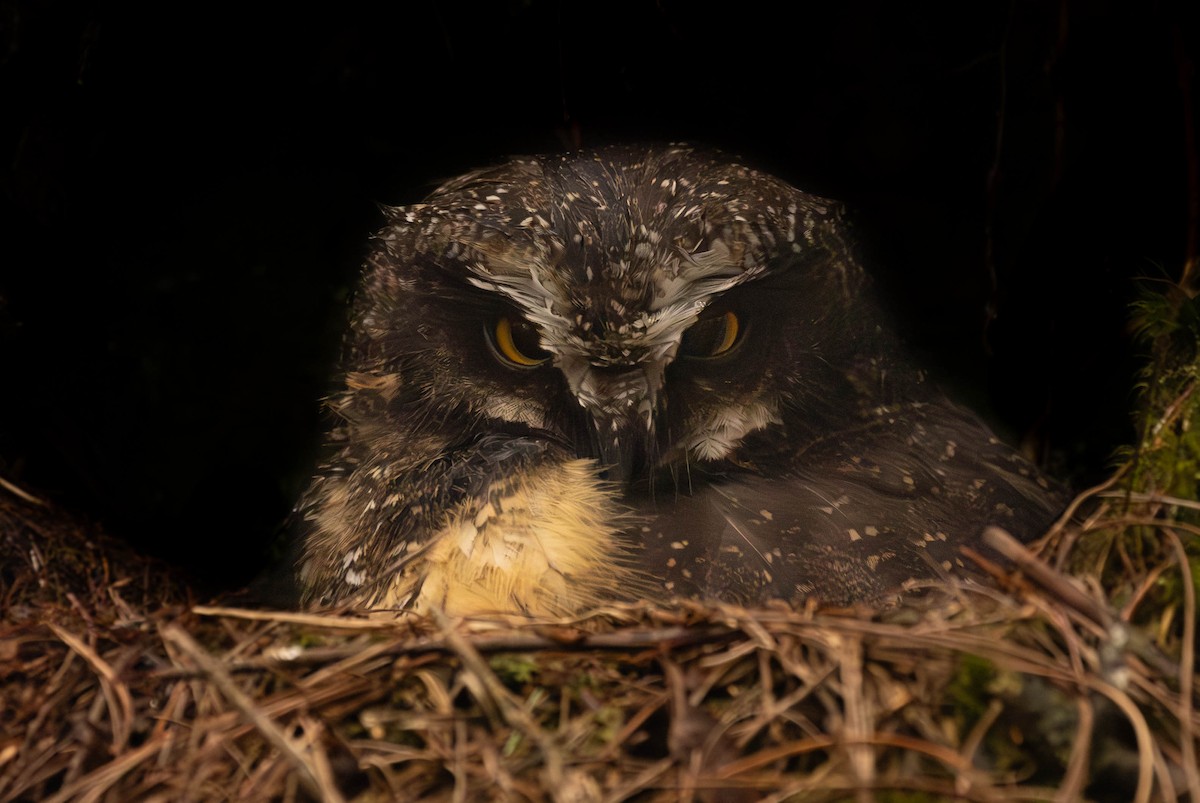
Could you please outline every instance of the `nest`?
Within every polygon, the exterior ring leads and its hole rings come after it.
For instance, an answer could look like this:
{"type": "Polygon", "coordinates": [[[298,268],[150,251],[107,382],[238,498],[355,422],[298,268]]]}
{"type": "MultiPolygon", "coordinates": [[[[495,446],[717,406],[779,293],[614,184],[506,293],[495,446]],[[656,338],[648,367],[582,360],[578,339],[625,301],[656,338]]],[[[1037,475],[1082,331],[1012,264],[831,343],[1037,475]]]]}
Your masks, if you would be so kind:
{"type": "Polygon", "coordinates": [[[403,618],[342,614],[312,615],[196,605],[173,572],[57,512],[0,492],[0,800],[562,800],[1149,800],[1200,799],[1195,663],[1195,572],[1186,555],[1200,531],[1177,514],[1190,503],[1114,491],[1112,483],[1080,497],[1061,523],[1030,552],[995,530],[989,541],[1013,562],[1005,569],[974,556],[993,581],[916,589],[895,607],[845,610],[682,603],[675,608],[618,606],[570,620],[403,618]]]}

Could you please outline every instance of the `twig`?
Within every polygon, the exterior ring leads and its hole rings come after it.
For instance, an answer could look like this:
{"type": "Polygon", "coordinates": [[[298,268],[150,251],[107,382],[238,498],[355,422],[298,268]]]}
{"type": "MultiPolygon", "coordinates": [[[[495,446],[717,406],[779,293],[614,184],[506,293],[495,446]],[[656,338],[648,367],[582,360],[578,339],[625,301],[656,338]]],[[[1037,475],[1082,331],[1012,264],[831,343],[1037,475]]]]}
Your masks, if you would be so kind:
{"type": "Polygon", "coordinates": [[[1122,691],[1109,683],[1088,677],[1081,678],[1087,686],[1109,698],[1123,713],[1134,731],[1138,749],[1138,778],[1133,803],[1148,803],[1153,788],[1154,776],[1158,775],[1162,800],[1169,800],[1175,797],[1168,770],[1156,758],[1158,754],[1149,726],[1144,716],[1130,697],[1122,691]]]}
{"type": "Polygon", "coordinates": [[[445,614],[435,608],[432,612],[432,617],[441,631],[445,643],[462,661],[464,669],[464,680],[482,706],[492,704],[506,723],[532,740],[541,749],[545,764],[547,787],[556,799],[564,788],[564,762],[561,749],[525,709],[513,700],[508,691],[491,670],[473,645],[455,630],[445,614]]]}
{"type": "MultiPolygon", "coordinates": [[[[471,635],[470,640],[472,647],[482,653],[544,651],[630,650],[651,647],[675,648],[744,637],[740,633],[727,627],[715,626],[677,627],[619,631],[591,634],[567,644],[552,638],[531,633],[471,635]]],[[[362,656],[364,647],[358,645],[338,647],[281,649],[269,655],[227,662],[223,668],[232,673],[259,671],[283,665],[301,666],[325,664],[362,656]]],[[[417,641],[398,641],[372,648],[372,654],[380,656],[419,655],[433,653],[449,653],[455,651],[444,638],[424,638],[417,641]]],[[[191,678],[204,675],[203,671],[185,667],[166,667],[151,671],[151,677],[163,679],[191,678]]]]}
{"type": "Polygon", "coordinates": [[[204,616],[217,616],[259,621],[263,621],[348,630],[396,630],[401,620],[400,614],[393,618],[348,618],[344,616],[294,612],[288,611],[269,611],[213,606],[198,605],[192,607],[192,612],[204,616]]]}
{"type": "Polygon", "coordinates": [[[1141,581],[1127,602],[1118,613],[1120,620],[1126,623],[1131,622],[1135,611],[1146,595],[1157,583],[1162,574],[1170,567],[1164,563],[1152,568],[1141,581]]]}
{"type": "Polygon", "coordinates": [[[1190,714],[1193,703],[1193,695],[1195,663],[1196,603],[1194,583],[1188,556],[1179,535],[1170,527],[1164,527],[1163,532],[1167,535],[1182,575],[1182,588],[1184,600],[1183,613],[1184,617],[1181,650],[1179,687],[1180,691],[1181,710],[1179,714],[1182,763],[1192,801],[1200,801],[1200,768],[1197,764],[1195,745],[1195,735],[1190,714]]]}
{"type": "Polygon", "coordinates": [[[649,717],[669,702],[669,695],[664,692],[652,698],[635,714],[629,718],[615,738],[604,749],[599,755],[600,760],[610,760],[617,755],[621,747],[628,739],[634,733],[641,727],[649,717]]]}
{"type": "Polygon", "coordinates": [[[1195,510],[1200,510],[1200,501],[1193,500],[1155,493],[1142,493],[1130,491],[1107,491],[1097,494],[1098,497],[1125,500],[1149,504],[1161,504],[1195,510]]]}
{"type": "Polygon", "coordinates": [[[114,754],[120,754],[128,743],[134,715],[133,700],[126,685],[120,681],[114,669],[95,652],[75,636],[56,624],[50,622],[48,625],[60,640],[86,660],[100,678],[100,688],[107,702],[112,722],[112,744],[114,754]]]}
{"type": "Polygon", "coordinates": [[[163,739],[149,742],[136,748],[122,753],[106,764],[79,778],[72,783],[64,787],[51,797],[46,799],[43,803],[80,803],[101,799],[106,791],[127,773],[165,746],[169,746],[173,741],[173,737],[169,735],[163,739]]]}
{"type": "Polygon", "coordinates": [[[836,658],[838,663],[844,714],[842,738],[855,779],[862,785],[857,798],[865,803],[869,800],[868,790],[875,780],[875,754],[872,744],[866,739],[875,729],[873,706],[864,693],[863,668],[863,644],[861,639],[852,637],[837,640],[836,658]]]}
{"type": "MultiPolygon", "coordinates": [[[[1069,504],[1049,530],[1047,535],[1038,542],[1043,546],[1052,539],[1054,535],[1060,532],[1074,520],[1079,509],[1089,500],[1100,495],[1117,484],[1120,480],[1129,470],[1129,465],[1125,464],[1104,481],[1078,494],[1069,504]]],[[[1065,551],[1060,553],[1057,568],[1062,569],[1062,560],[1065,556],[1065,551]]]]}
{"type": "Polygon", "coordinates": [[[982,536],[983,543],[995,550],[1011,561],[1033,581],[1064,603],[1084,614],[1106,629],[1110,629],[1115,621],[1111,611],[1084,592],[1069,579],[1055,571],[1028,551],[1024,546],[1003,529],[994,526],[986,528],[982,536]]]}
{"type": "Polygon", "coordinates": [[[271,745],[279,751],[296,771],[299,779],[307,791],[318,799],[332,803],[342,803],[343,799],[336,787],[328,783],[323,783],[316,767],[300,752],[272,720],[256,706],[253,700],[235,684],[232,678],[221,663],[213,658],[189,635],[175,624],[168,624],[162,630],[163,637],[194,661],[228,701],[246,717],[271,745]]]}
{"type": "Polygon", "coordinates": [[[1079,696],[1076,701],[1079,716],[1075,739],[1061,785],[1055,797],[1056,803],[1071,803],[1082,798],[1090,756],[1095,716],[1093,706],[1088,696],[1079,696]]]}
{"type": "Polygon", "coordinates": [[[31,504],[43,507],[47,507],[47,503],[39,498],[25,491],[10,481],[0,477],[0,486],[14,495],[31,504]]]}
{"type": "MultiPolygon", "coordinates": [[[[980,717],[965,738],[959,751],[964,762],[973,766],[975,754],[987,733],[1003,711],[1004,705],[1000,699],[994,698],[989,703],[987,708],[980,717]]],[[[969,779],[964,775],[957,778],[955,784],[956,794],[967,794],[970,790],[969,779]]]]}
{"type": "Polygon", "coordinates": [[[651,764],[639,773],[605,797],[605,803],[619,803],[647,789],[655,781],[670,770],[674,763],[673,759],[668,757],[651,764]]]}

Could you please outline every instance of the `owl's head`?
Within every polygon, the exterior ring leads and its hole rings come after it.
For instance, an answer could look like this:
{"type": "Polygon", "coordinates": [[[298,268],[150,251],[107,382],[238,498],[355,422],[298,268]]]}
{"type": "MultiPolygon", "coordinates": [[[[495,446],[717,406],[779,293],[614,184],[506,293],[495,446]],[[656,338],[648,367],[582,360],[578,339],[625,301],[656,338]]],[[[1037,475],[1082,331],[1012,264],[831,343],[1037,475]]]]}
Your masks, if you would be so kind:
{"type": "Polygon", "coordinates": [[[878,357],[877,318],[864,301],[865,279],[844,238],[838,206],[722,157],[681,146],[659,149],[618,148],[560,156],[520,159],[465,175],[439,188],[424,204],[386,209],[388,225],[376,236],[352,334],[349,381],[376,391],[375,407],[448,442],[501,431],[547,438],[608,468],[611,478],[634,481],[660,468],[738,460],[738,449],[747,438],[770,439],[773,428],[822,430],[821,414],[844,415],[849,393],[861,392],[867,364],[878,357]]]}

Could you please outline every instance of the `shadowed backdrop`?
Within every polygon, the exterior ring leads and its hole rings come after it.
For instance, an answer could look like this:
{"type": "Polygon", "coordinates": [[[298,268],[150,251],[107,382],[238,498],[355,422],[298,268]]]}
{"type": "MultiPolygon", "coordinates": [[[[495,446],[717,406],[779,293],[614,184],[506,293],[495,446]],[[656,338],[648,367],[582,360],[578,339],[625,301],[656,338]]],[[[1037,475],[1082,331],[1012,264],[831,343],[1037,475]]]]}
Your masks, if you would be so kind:
{"type": "Polygon", "coordinates": [[[415,203],[446,177],[507,156],[621,142],[686,140],[722,148],[805,189],[849,203],[865,256],[904,335],[951,390],[1058,475],[1082,484],[1103,476],[1112,449],[1127,439],[1135,354],[1126,325],[1136,277],[1177,278],[1188,248],[1188,157],[1197,147],[1185,123],[1197,12],[1171,2],[802,3],[797,24],[765,1],[710,7],[667,1],[343,4],[310,15],[284,4],[235,10],[191,3],[136,9],[132,4],[0,1],[0,136],[6,159],[0,182],[0,475],[103,523],[108,531],[187,566],[212,586],[237,586],[255,573],[313,462],[320,410],[366,238],[381,222],[375,203],[415,203]]]}

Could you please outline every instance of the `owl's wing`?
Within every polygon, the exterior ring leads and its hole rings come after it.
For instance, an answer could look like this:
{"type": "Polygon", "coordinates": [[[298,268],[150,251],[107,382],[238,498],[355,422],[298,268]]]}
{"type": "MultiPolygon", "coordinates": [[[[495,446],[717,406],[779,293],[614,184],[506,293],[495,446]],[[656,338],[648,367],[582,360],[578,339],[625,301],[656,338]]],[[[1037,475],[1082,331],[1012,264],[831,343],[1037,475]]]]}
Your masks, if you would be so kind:
{"type": "Polygon", "coordinates": [[[985,527],[998,524],[1026,541],[1043,533],[1066,500],[1029,462],[1000,442],[973,415],[948,404],[908,406],[903,414],[887,413],[857,429],[833,434],[789,457],[790,464],[762,476],[747,472],[729,473],[690,496],[680,495],[667,516],[662,502],[645,533],[647,567],[657,566],[672,593],[754,602],[769,598],[798,600],[813,596],[831,604],[876,599],[901,589],[908,581],[971,573],[958,547],[965,545],[984,551],[978,542],[985,527]]]}

